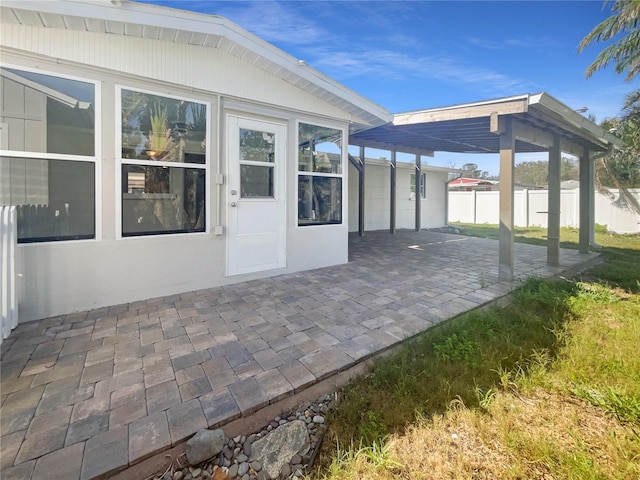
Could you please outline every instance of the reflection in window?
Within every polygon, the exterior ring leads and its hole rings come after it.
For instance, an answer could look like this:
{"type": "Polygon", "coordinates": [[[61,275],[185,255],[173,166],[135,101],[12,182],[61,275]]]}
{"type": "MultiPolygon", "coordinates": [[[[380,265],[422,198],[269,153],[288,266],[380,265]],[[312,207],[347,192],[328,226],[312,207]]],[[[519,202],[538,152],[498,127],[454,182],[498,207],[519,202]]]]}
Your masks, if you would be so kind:
{"type": "Polygon", "coordinates": [[[95,238],[95,188],[94,184],[95,166],[94,162],[81,162],[62,160],[30,159],[9,157],[1,157],[0,162],[0,205],[17,205],[18,229],[18,242],[23,243],[62,240],[84,239],[95,238]]]}
{"type": "Polygon", "coordinates": [[[122,89],[122,158],[163,162],[205,164],[207,108],[204,104],[122,89]]]}
{"type": "Polygon", "coordinates": [[[342,206],[341,202],[342,182],[341,178],[309,176],[299,176],[298,191],[298,201],[299,225],[324,224],[339,224],[342,220],[342,206]]]}
{"type": "Polygon", "coordinates": [[[342,130],[322,127],[301,123],[299,126],[299,140],[298,171],[325,173],[342,174],[341,143],[342,130]]]}
{"type": "Polygon", "coordinates": [[[241,165],[241,198],[274,198],[274,178],[273,180],[274,169],[268,166],[241,165]]]}
{"type": "Polygon", "coordinates": [[[205,170],[188,168],[132,165],[122,165],[122,209],[123,217],[122,232],[124,236],[166,233],[201,232],[205,231],[205,170]]]}
{"type": "Polygon", "coordinates": [[[95,89],[93,84],[36,73],[27,72],[14,69],[0,68],[0,86],[1,104],[0,121],[7,133],[3,139],[8,145],[1,145],[2,149],[31,152],[91,156],[95,156],[95,89]]]}
{"type": "Polygon", "coordinates": [[[91,83],[4,67],[0,71],[0,122],[2,126],[0,148],[17,152],[38,153],[40,158],[0,157],[0,205],[13,205],[17,207],[18,242],[22,243],[95,238],[95,136],[95,85],[91,83]],[[70,160],[68,155],[83,156],[85,161],[70,160]]]}
{"type": "Polygon", "coordinates": [[[207,104],[123,89],[121,93],[122,119],[122,236],[129,236],[195,232],[206,232],[206,163],[207,104]]]}
{"type": "Polygon", "coordinates": [[[342,137],[342,130],[300,123],[298,133],[298,225],[342,224],[342,153],[341,149],[342,137]]]}
{"type": "Polygon", "coordinates": [[[274,151],[275,143],[275,134],[270,132],[265,132],[247,129],[240,129],[240,161],[247,161],[274,163],[275,159],[275,155],[274,151]]]}
{"type": "Polygon", "coordinates": [[[275,143],[275,133],[241,128],[239,132],[240,174],[241,192],[241,198],[274,198],[275,143]]]}
{"type": "MultiPolygon", "coordinates": [[[[420,179],[421,177],[420,190],[421,198],[426,198],[426,173],[422,173],[420,179]]],[[[411,173],[410,178],[410,191],[411,193],[415,193],[415,189],[416,175],[411,173]]]]}

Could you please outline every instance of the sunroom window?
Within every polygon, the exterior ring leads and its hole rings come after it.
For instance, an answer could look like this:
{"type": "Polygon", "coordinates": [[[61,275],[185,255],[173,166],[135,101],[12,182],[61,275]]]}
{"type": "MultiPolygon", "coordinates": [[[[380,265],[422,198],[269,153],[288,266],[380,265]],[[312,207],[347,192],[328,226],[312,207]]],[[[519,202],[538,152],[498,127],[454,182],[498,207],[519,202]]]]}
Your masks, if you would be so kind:
{"type": "MultiPolygon", "coordinates": [[[[420,177],[420,197],[422,198],[426,198],[426,173],[422,173],[420,177]]],[[[416,181],[416,174],[411,174],[410,177],[410,191],[413,195],[415,193],[416,181]]]]}
{"type": "Polygon", "coordinates": [[[121,133],[121,166],[122,236],[129,236],[195,232],[204,232],[206,228],[205,220],[207,152],[206,143],[207,121],[207,104],[127,89],[121,89],[122,128],[121,133]]]}
{"type": "Polygon", "coordinates": [[[302,226],[330,224],[342,224],[342,130],[300,123],[298,133],[298,225],[302,226]]]}
{"type": "Polygon", "coordinates": [[[96,102],[95,84],[62,77],[10,68],[0,68],[0,147],[2,151],[0,158],[0,205],[17,205],[18,231],[18,242],[22,243],[95,238],[96,158],[96,102]]]}

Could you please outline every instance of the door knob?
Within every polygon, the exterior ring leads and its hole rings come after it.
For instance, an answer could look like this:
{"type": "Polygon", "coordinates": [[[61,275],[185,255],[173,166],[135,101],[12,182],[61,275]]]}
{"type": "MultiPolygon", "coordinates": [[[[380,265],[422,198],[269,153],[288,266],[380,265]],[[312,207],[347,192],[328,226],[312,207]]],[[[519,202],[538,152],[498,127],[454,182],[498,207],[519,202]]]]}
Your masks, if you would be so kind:
{"type": "Polygon", "coordinates": [[[235,207],[237,206],[237,202],[231,202],[230,205],[231,207],[235,207]]]}

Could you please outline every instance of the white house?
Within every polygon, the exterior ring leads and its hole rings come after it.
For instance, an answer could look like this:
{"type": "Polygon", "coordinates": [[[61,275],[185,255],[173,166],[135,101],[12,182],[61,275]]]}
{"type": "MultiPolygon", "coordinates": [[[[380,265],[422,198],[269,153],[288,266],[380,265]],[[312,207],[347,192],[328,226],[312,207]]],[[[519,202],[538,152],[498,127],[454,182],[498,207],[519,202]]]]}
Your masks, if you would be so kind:
{"type": "Polygon", "coordinates": [[[281,273],[346,263],[348,252],[347,140],[349,133],[390,122],[388,111],[221,17],[128,2],[68,0],[52,2],[6,1],[1,4],[0,205],[18,205],[19,303],[21,321],[211,287],[281,273]]]}
{"type": "MultiPolygon", "coordinates": [[[[348,259],[348,231],[444,226],[446,222],[446,170],[421,165],[421,156],[440,151],[464,153],[500,153],[500,210],[500,279],[511,280],[513,273],[514,186],[511,182],[515,152],[550,152],[550,178],[559,177],[560,151],[579,155],[581,181],[588,186],[580,196],[580,250],[589,251],[589,225],[593,225],[593,167],[590,155],[621,146],[621,142],[545,92],[392,115],[381,107],[225,19],[129,1],[89,0],[30,1],[3,0],[0,8],[0,207],[17,207],[18,301],[21,321],[202,289],[263,277],[345,263],[348,259]],[[389,150],[391,162],[366,160],[366,148],[389,150]],[[395,161],[397,151],[416,155],[415,165],[395,161]],[[348,144],[360,147],[359,160],[348,155],[348,144]]],[[[549,194],[549,264],[558,263],[560,186],[554,183],[549,194]]]]}

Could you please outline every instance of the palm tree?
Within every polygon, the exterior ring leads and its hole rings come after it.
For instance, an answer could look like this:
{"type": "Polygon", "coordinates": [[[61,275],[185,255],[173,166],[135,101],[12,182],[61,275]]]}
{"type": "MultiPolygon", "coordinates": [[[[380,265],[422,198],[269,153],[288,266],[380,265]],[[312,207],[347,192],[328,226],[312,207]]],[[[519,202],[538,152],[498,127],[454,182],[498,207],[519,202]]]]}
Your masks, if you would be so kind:
{"type": "MultiPolygon", "coordinates": [[[[640,89],[627,93],[621,114],[620,121],[624,123],[634,122],[638,128],[640,125],[640,89]]],[[[639,147],[640,146],[640,142],[638,142],[639,147]]]]}
{"type": "MultiPolygon", "coordinates": [[[[612,8],[613,15],[599,24],[580,42],[578,52],[582,52],[586,47],[598,42],[605,42],[622,35],[619,39],[599,53],[594,61],[586,70],[586,74],[589,78],[593,73],[613,63],[616,73],[627,73],[625,80],[630,81],[640,73],[640,0],[614,0],[612,8]]],[[[610,2],[605,0],[605,4],[610,2]]]]}
{"type": "Polygon", "coordinates": [[[616,201],[620,206],[628,208],[640,215],[640,203],[628,189],[640,187],[640,90],[634,90],[627,95],[619,117],[604,121],[601,126],[617,136],[626,143],[626,148],[613,150],[607,157],[598,159],[596,163],[596,185],[602,193],[614,197],[608,187],[616,188],[620,194],[616,201]]]}

